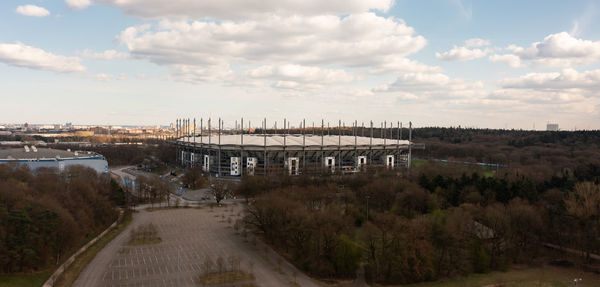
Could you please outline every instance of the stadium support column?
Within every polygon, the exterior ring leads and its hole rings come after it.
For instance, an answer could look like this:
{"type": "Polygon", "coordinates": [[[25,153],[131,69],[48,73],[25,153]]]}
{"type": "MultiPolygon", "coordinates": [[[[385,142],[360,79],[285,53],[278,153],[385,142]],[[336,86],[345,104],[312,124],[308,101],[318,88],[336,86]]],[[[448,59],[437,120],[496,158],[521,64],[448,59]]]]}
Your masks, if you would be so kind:
{"type": "MultiPolygon", "coordinates": [[[[196,141],[195,143],[196,135],[196,118],[194,118],[193,121],[193,132],[192,130],[193,144],[192,151],[194,155],[195,155],[196,147],[196,141]]],[[[193,168],[194,166],[195,156],[192,158],[191,159],[191,167],[193,168]]]]}
{"type": "Polygon", "coordinates": [[[409,171],[411,166],[412,148],[412,122],[409,122],[409,152],[407,164],[409,171]]]}
{"type": "MultiPolygon", "coordinates": [[[[182,136],[182,131],[183,123],[182,119],[179,119],[178,133],[177,142],[179,143],[179,140],[182,136]]],[[[183,161],[182,152],[178,152],[178,162],[181,164],[179,165],[183,165],[183,161]]],[[[183,143],[182,141],[180,145],[179,145],[181,150],[183,149],[183,143]]]]}
{"type": "Polygon", "coordinates": [[[288,154],[287,156],[287,152],[286,145],[287,147],[286,136],[286,131],[287,127],[286,126],[288,123],[286,118],[284,118],[284,120],[283,125],[284,123],[283,130],[283,147],[284,163],[284,167],[287,160],[288,154]]]}
{"type": "Polygon", "coordinates": [[[204,154],[203,137],[203,118],[201,118],[200,121],[200,155],[202,159],[203,162],[204,160],[204,154]]]}
{"type": "Polygon", "coordinates": [[[369,156],[369,162],[371,166],[373,162],[372,156],[373,157],[372,145],[373,137],[373,121],[370,121],[370,134],[369,151],[370,155],[369,156]]]}
{"type": "Polygon", "coordinates": [[[357,147],[357,120],[355,120],[353,129],[354,143],[354,160],[356,161],[355,166],[358,166],[357,147]]]}
{"type": "Polygon", "coordinates": [[[185,167],[185,155],[184,157],[186,147],[185,128],[185,119],[186,118],[182,119],[181,132],[182,143],[183,151],[185,151],[181,153],[181,162],[183,167],[185,167]]]}
{"type": "Polygon", "coordinates": [[[221,118],[219,118],[219,122],[218,137],[218,146],[219,144],[218,151],[218,175],[220,178],[221,174],[221,136],[222,122],[221,118]]]}
{"type": "Polygon", "coordinates": [[[321,146],[320,144],[321,152],[321,164],[323,167],[324,163],[324,152],[323,148],[324,142],[324,120],[322,119],[321,137],[321,146]]]}
{"type": "Polygon", "coordinates": [[[264,148],[264,157],[263,162],[264,174],[266,177],[267,173],[268,164],[267,149],[266,130],[266,118],[264,118],[263,125],[263,130],[264,148]]]}
{"type": "Polygon", "coordinates": [[[384,152],[384,156],[386,159],[386,169],[387,167],[387,145],[386,147],[387,141],[387,121],[384,121],[384,125],[382,130],[383,136],[383,140],[384,146],[383,144],[384,152]]]}
{"type": "Polygon", "coordinates": [[[338,125],[338,169],[341,173],[342,164],[341,166],[341,120],[339,120],[338,125]]]}
{"type": "Polygon", "coordinates": [[[175,128],[175,137],[176,155],[176,162],[178,165],[179,161],[179,153],[180,155],[179,145],[177,141],[178,135],[178,119],[176,119],[175,128]]]}
{"type": "Polygon", "coordinates": [[[242,116],[240,123],[241,132],[240,135],[240,146],[241,150],[240,155],[240,160],[238,164],[240,171],[240,176],[243,177],[243,173],[244,171],[243,167],[244,159],[244,145],[243,141],[244,129],[244,123],[243,118],[242,116]]]}
{"type": "Polygon", "coordinates": [[[400,129],[400,123],[398,120],[397,125],[397,133],[396,135],[397,139],[396,148],[397,146],[396,157],[397,157],[396,162],[396,166],[399,166],[400,164],[400,156],[399,143],[400,137],[399,139],[400,129]]]}
{"type": "Polygon", "coordinates": [[[303,119],[303,121],[302,126],[303,126],[302,130],[303,142],[302,146],[303,152],[303,172],[305,172],[306,162],[305,139],[306,128],[305,123],[305,119],[303,119]]]}
{"type": "Polygon", "coordinates": [[[212,166],[210,163],[210,157],[211,159],[210,150],[212,149],[211,144],[212,137],[211,130],[211,118],[209,118],[208,121],[208,146],[209,154],[208,161],[209,161],[208,165],[208,169],[207,171],[210,177],[211,172],[210,171],[210,170],[212,166]]]}

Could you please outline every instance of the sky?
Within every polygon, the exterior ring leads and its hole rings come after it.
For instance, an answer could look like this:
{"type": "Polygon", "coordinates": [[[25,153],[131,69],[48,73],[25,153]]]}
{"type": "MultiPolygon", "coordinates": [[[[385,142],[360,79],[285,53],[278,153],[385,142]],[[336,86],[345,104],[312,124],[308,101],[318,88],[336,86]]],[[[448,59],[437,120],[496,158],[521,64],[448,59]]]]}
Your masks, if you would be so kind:
{"type": "Polygon", "coordinates": [[[455,126],[487,128],[544,129],[548,122],[558,123],[563,130],[600,128],[600,1],[530,0],[526,1],[424,0],[202,0],[2,0],[0,6],[0,123],[62,123],[110,125],[165,125],[179,118],[223,118],[227,127],[242,117],[256,127],[265,117],[270,125],[285,118],[295,127],[305,118],[308,125],[321,122],[368,123],[411,121],[414,126],[455,126]]]}

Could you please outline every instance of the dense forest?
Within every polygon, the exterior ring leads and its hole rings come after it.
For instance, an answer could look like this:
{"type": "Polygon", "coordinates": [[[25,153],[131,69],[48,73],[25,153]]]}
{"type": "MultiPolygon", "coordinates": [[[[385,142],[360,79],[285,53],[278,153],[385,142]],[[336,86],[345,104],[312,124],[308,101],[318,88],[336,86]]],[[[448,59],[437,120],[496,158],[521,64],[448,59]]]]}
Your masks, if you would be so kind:
{"type": "Polygon", "coordinates": [[[579,180],[585,180],[598,173],[600,169],[600,131],[560,131],[556,132],[538,131],[508,130],[449,128],[420,128],[413,131],[413,141],[426,144],[425,150],[414,150],[413,155],[420,158],[429,159],[456,159],[468,161],[498,164],[520,172],[535,180],[542,181],[548,176],[560,174],[567,171],[579,180]]]}
{"type": "Polygon", "coordinates": [[[115,166],[132,165],[145,164],[149,166],[156,167],[174,163],[176,156],[176,148],[172,145],[162,142],[163,143],[136,145],[94,145],[96,146],[81,148],[84,150],[93,151],[103,155],[107,160],[109,166],[115,166]]]}
{"type": "Polygon", "coordinates": [[[495,270],[505,270],[513,264],[532,264],[557,253],[547,246],[571,248],[583,255],[571,263],[590,269],[598,265],[589,255],[600,254],[600,147],[599,132],[534,132],[432,128],[414,130],[415,141],[426,143],[426,151],[415,151],[416,156],[427,160],[407,171],[394,171],[368,166],[365,172],[347,175],[325,173],[321,175],[290,177],[283,175],[243,178],[237,192],[249,200],[245,223],[278,251],[308,273],[321,278],[351,278],[360,264],[364,264],[368,281],[386,284],[411,283],[495,270]],[[475,165],[439,162],[435,159],[454,159],[465,161],[501,163],[502,167],[492,169],[475,165]],[[497,159],[512,159],[508,163],[497,159]]]}
{"type": "Polygon", "coordinates": [[[92,169],[79,166],[70,167],[61,173],[56,169],[41,168],[32,173],[26,166],[12,166],[1,164],[0,169],[0,272],[6,273],[34,271],[43,269],[61,262],[68,255],[110,225],[118,217],[117,206],[124,204],[124,194],[120,187],[105,174],[98,174],[92,169]]]}

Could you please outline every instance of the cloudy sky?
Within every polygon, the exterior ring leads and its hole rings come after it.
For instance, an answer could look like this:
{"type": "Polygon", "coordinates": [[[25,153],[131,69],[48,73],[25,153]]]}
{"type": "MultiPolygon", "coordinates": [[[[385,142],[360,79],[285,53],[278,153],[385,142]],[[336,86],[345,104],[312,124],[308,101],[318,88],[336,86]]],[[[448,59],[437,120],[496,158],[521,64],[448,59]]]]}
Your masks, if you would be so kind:
{"type": "Polygon", "coordinates": [[[383,121],[411,121],[417,126],[455,126],[505,128],[543,129],[548,121],[560,123],[561,129],[600,129],[600,1],[531,0],[527,1],[413,0],[257,0],[2,0],[0,4],[0,94],[2,105],[0,123],[168,124],[178,117],[223,117],[228,124],[243,116],[254,123],[265,117],[270,121],[289,119],[294,124],[305,118],[309,121],[383,121]]]}

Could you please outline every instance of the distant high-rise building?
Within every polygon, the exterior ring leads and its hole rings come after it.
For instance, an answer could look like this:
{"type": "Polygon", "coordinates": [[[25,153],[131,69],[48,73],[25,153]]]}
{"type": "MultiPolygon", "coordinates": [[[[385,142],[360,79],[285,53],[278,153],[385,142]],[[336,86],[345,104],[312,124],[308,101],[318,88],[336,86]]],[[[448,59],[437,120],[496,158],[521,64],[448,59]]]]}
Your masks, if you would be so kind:
{"type": "Polygon", "coordinates": [[[558,131],[559,129],[559,125],[555,123],[548,123],[547,126],[547,131],[558,131]]]}

